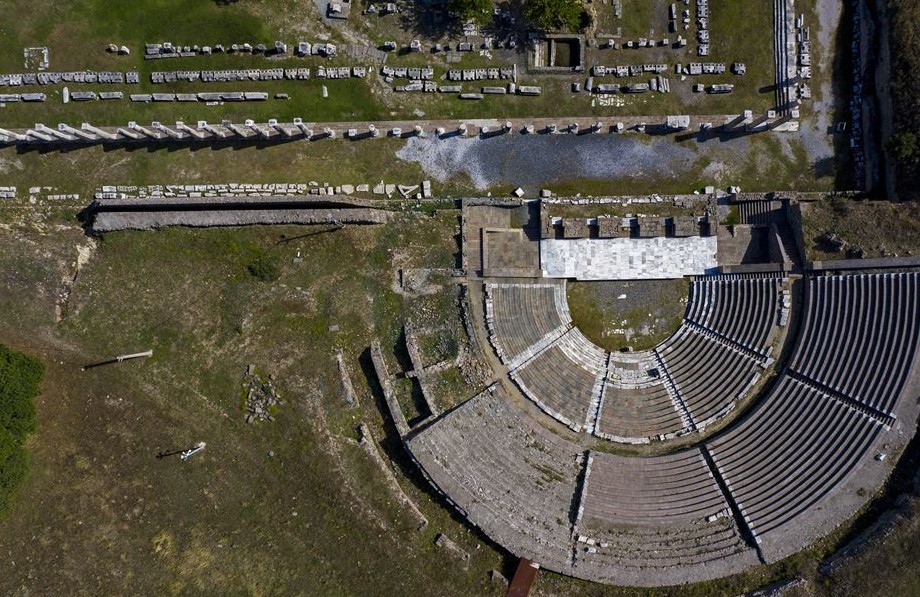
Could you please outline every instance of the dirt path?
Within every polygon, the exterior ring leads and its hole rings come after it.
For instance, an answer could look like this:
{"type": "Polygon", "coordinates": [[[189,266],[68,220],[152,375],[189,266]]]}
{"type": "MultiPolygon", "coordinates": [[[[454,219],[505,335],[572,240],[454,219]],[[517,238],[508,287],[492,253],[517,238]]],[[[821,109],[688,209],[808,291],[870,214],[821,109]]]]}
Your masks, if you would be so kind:
{"type": "Polygon", "coordinates": [[[886,143],[892,131],[893,110],[889,93],[890,85],[889,12],[885,2],[873,0],[870,7],[870,2],[859,2],[859,10],[861,14],[863,101],[863,134],[866,159],[866,176],[865,189],[870,192],[886,192],[892,198],[893,185],[892,166],[887,158],[886,143]]]}
{"type": "Polygon", "coordinates": [[[879,114],[880,138],[879,157],[881,161],[879,168],[879,174],[883,179],[886,196],[889,200],[897,200],[894,161],[887,150],[889,138],[893,132],[894,122],[894,111],[891,92],[891,59],[890,38],[892,25],[890,8],[886,2],[876,2],[875,14],[878,25],[878,50],[874,67],[875,81],[875,92],[879,114]]]}

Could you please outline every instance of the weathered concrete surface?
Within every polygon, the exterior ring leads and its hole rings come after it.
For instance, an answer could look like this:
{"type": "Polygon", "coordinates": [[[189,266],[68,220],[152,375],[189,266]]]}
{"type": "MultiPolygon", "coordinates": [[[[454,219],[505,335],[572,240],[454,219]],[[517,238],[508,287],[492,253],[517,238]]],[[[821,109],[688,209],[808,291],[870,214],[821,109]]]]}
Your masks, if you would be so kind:
{"type": "Polygon", "coordinates": [[[389,211],[366,209],[222,209],[221,210],[179,211],[150,211],[100,212],[95,215],[91,228],[95,232],[105,232],[130,229],[137,230],[149,230],[172,226],[199,227],[218,227],[252,225],[289,224],[381,224],[389,221],[394,214],[389,211]]]}

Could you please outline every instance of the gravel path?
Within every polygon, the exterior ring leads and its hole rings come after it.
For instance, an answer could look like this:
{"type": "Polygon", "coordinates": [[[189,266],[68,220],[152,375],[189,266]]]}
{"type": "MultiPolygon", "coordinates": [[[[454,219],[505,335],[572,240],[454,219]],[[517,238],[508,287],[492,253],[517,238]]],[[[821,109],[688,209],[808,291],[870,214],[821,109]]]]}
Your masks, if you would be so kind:
{"type": "Polygon", "coordinates": [[[698,158],[698,151],[674,143],[670,137],[644,142],[633,136],[619,135],[574,136],[570,135],[506,135],[485,140],[456,138],[410,138],[405,147],[397,152],[398,158],[419,163],[427,174],[441,181],[457,175],[467,174],[477,189],[482,190],[500,183],[534,187],[553,181],[582,178],[595,179],[609,179],[639,177],[673,177],[689,170],[698,158]]]}
{"type": "MultiPolygon", "coordinates": [[[[812,166],[817,166],[823,161],[834,160],[834,138],[828,131],[833,124],[833,117],[836,103],[841,100],[833,94],[833,80],[834,56],[836,51],[849,52],[849,48],[835,48],[836,37],[843,11],[843,4],[841,0],[818,0],[816,6],[819,23],[806,23],[818,36],[811,36],[818,46],[812,55],[820,58],[814,69],[822,75],[822,83],[820,87],[812,86],[813,98],[805,107],[799,135],[783,137],[785,154],[792,156],[793,152],[788,142],[800,138],[812,166]]],[[[832,176],[832,170],[815,167],[816,173],[820,171],[832,176]]]]}

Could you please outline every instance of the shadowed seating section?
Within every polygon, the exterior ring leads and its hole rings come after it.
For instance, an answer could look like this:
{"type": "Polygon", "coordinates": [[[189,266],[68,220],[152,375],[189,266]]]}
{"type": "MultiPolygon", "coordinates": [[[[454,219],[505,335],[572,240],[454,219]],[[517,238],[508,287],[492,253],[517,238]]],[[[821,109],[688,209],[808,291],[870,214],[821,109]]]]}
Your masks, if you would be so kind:
{"type": "Polygon", "coordinates": [[[735,524],[728,504],[699,449],[694,449],[671,455],[649,458],[625,457],[591,451],[586,470],[580,500],[580,517],[577,521],[575,563],[578,575],[598,581],[633,585],[652,584],[679,584],[689,580],[722,575],[758,563],[756,551],[746,543],[735,524]]]}
{"type": "Polygon", "coordinates": [[[807,288],[807,312],[801,341],[790,363],[790,368],[811,380],[885,414],[893,414],[896,400],[908,375],[920,336],[917,331],[920,308],[918,301],[918,273],[896,273],[876,275],[827,276],[809,280],[807,288]]]}
{"type": "Polygon", "coordinates": [[[711,331],[752,351],[769,356],[768,346],[771,340],[771,333],[778,321],[781,304],[782,279],[777,277],[739,278],[723,277],[696,278],[691,285],[691,294],[685,319],[711,331]]]}
{"type": "Polygon", "coordinates": [[[585,424],[590,408],[599,401],[606,365],[607,354],[585,338],[577,328],[572,328],[545,350],[511,373],[512,378],[526,395],[550,415],[577,431],[585,424]]]}
{"type": "Polygon", "coordinates": [[[510,405],[507,395],[497,386],[468,401],[410,439],[407,445],[419,465],[434,484],[468,519],[493,539],[517,555],[529,558],[557,571],[569,569],[572,552],[572,529],[577,478],[583,467],[584,453],[578,446],[571,444],[536,426],[525,416],[510,405]]]}
{"type": "MultiPolygon", "coordinates": [[[[734,426],[697,446],[659,457],[626,457],[583,448],[538,426],[497,385],[404,438],[415,459],[433,483],[474,524],[515,555],[529,558],[549,569],[589,580],[628,585],[671,585],[708,580],[740,572],[760,562],[773,563],[804,548],[851,518],[883,484],[892,467],[881,455],[898,455],[913,435],[920,406],[915,399],[920,387],[917,348],[920,320],[918,273],[818,278],[806,281],[808,302],[791,366],[782,370],[760,403],[734,426]],[[840,362],[861,372],[863,376],[836,368],[840,362]],[[892,381],[876,373],[891,370],[892,381]]],[[[673,413],[681,410],[665,371],[655,369],[654,353],[608,355],[595,432],[622,429],[624,436],[639,436],[663,424],[641,422],[646,413],[668,412],[664,395],[670,393],[673,413]],[[624,417],[610,417],[607,408],[623,414],[631,396],[644,396],[648,404],[624,417]]],[[[661,349],[691,407],[707,386],[732,387],[719,377],[707,378],[711,369],[733,371],[732,358],[756,362],[745,348],[727,347],[725,338],[712,339],[693,328],[678,333],[674,339],[709,367],[694,369],[693,357],[681,361],[682,350],[661,349]]],[[[527,383],[550,387],[554,364],[561,369],[582,369],[598,362],[598,352],[584,349],[582,338],[569,332],[526,364],[522,373],[534,366],[527,383]]],[[[590,374],[579,378],[580,388],[588,387],[590,374]]],[[[671,413],[660,420],[675,422],[671,413]]]]}
{"type": "Polygon", "coordinates": [[[756,277],[718,276],[695,279],[692,286],[684,323],[677,332],[654,349],[671,390],[676,393],[675,401],[685,407],[685,415],[692,419],[692,428],[701,431],[730,412],[738,401],[745,397],[759,379],[764,369],[773,362],[770,353],[783,302],[781,277],[756,277]]]}
{"type": "Polygon", "coordinates": [[[881,423],[788,376],[784,376],[755,412],[738,426],[708,444],[714,459],[745,519],[769,562],[779,559],[804,547],[849,517],[869,497],[860,498],[855,487],[845,490],[843,481],[858,470],[872,477],[870,469],[876,468],[874,477],[884,477],[888,466],[873,460],[873,447],[885,428],[881,423]]]}
{"type": "Polygon", "coordinates": [[[655,351],[694,423],[697,430],[701,430],[714,421],[724,416],[733,409],[736,401],[744,397],[749,389],[757,382],[763,369],[757,360],[727,344],[688,326],[682,326],[673,336],[657,347],[655,351]]]}

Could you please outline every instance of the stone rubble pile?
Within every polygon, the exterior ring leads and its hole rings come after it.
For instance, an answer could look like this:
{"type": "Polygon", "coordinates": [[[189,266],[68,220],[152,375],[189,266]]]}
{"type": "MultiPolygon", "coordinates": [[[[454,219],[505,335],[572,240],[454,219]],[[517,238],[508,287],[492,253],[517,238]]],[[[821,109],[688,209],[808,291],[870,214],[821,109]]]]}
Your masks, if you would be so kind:
{"type": "MultiPolygon", "coordinates": [[[[65,88],[64,96],[65,102],[70,101],[86,101],[123,99],[124,93],[120,91],[107,92],[79,91],[69,91],[65,88]]],[[[26,95],[40,95],[44,97],[44,94],[23,94],[23,98],[26,95]]],[[[32,101],[44,101],[44,99],[33,100],[32,101]]]]}
{"type": "Polygon", "coordinates": [[[703,56],[708,56],[710,52],[710,33],[708,25],[709,23],[709,11],[708,0],[697,0],[696,4],[697,8],[697,23],[698,29],[697,36],[700,44],[698,48],[698,55],[703,56]]]}
{"type": "MultiPolygon", "coordinates": [[[[693,75],[722,74],[726,72],[726,67],[724,63],[691,63],[687,65],[687,67],[680,70],[680,74],[693,75]]],[[[681,64],[676,67],[680,68],[681,64]]]]}
{"type": "Polygon", "coordinates": [[[669,69],[666,64],[645,64],[643,65],[620,65],[612,66],[596,65],[592,66],[591,75],[599,77],[603,76],[626,77],[631,77],[640,76],[645,73],[653,72],[659,75],[669,69]]]}
{"type": "Polygon", "coordinates": [[[36,59],[38,60],[37,67],[38,70],[43,71],[47,69],[50,63],[50,55],[48,47],[28,47],[23,49],[23,56],[25,60],[25,67],[30,68],[30,63],[33,64],[36,59]]]}
{"type": "Polygon", "coordinates": [[[863,115],[863,71],[862,58],[863,54],[862,41],[862,21],[858,7],[858,2],[851,0],[851,4],[858,9],[853,10],[851,56],[853,88],[849,105],[850,118],[849,137],[850,150],[854,164],[854,175],[856,187],[861,189],[865,187],[867,175],[867,158],[865,150],[862,125],[863,115]]]}
{"type": "Polygon", "coordinates": [[[250,423],[256,420],[275,421],[272,412],[283,403],[273,381],[275,376],[271,375],[266,380],[256,373],[254,365],[249,365],[242,386],[247,389],[245,422],[250,423]]]}
{"type": "MultiPolygon", "coordinates": [[[[50,186],[34,186],[28,188],[28,198],[30,202],[34,202],[38,200],[61,201],[79,201],[81,197],[79,194],[71,194],[57,193],[57,188],[50,186]]],[[[7,189],[7,198],[12,199],[16,197],[16,187],[5,187],[7,189]]],[[[2,189],[3,187],[0,187],[0,196],[3,196],[2,189]]]]}
{"type": "Polygon", "coordinates": [[[388,184],[382,181],[374,186],[366,183],[334,185],[312,181],[305,183],[238,183],[171,185],[109,185],[97,187],[94,199],[111,200],[161,198],[245,197],[250,198],[261,198],[285,196],[292,197],[308,195],[351,195],[356,192],[392,195],[398,192],[406,198],[430,198],[432,194],[430,181],[425,180],[420,184],[410,185],[388,184]]]}
{"type": "MultiPolygon", "coordinates": [[[[151,72],[151,83],[156,84],[182,82],[203,82],[207,83],[218,82],[298,80],[307,80],[311,78],[311,68],[278,68],[274,69],[216,70],[202,70],[151,72]]],[[[325,67],[319,66],[313,75],[317,78],[331,79],[362,78],[367,75],[367,67],[362,66],[344,67],[325,67]]]]}
{"type": "Polygon", "coordinates": [[[265,92],[248,92],[227,91],[211,93],[207,92],[197,93],[164,93],[142,94],[130,94],[130,100],[133,102],[140,102],[144,103],[155,102],[195,102],[202,101],[206,102],[237,101],[264,101],[269,99],[269,94],[265,92]]]}
{"type": "Polygon", "coordinates": [[[514,77],[514,67],[506,67],[496,68],[463,69],[452,69],[447,72],[447,79],[450,81],[470,81],[487,80],[510,79],[514,77]]]}
{"type": "Polygon", "coordinates": [[[293,196],[306,194],[309,188],[308,184],[292,183],[229,183],[225,184],[156,185],[110,185],[98,187],[95,195],[95,199],[156,198],[234,197],[254,197],[293,196]]]}
{"type": "MultiPolygon", "coordinates": [[[[217,53],[261,55],[270,56],[284,56],[289,54],[287,43],[277,40],[271,45],[260,43],[254,45],[249,43],[222,45],[224,44],[206,45],[175,45],[169,42],[153,43],[146,43],[144,58],[148,60],[209,55],[217,53]]],[[[336,55],[337,49],[335,45],[327,43],[311,43],[303,41],[299,41],[294,48],[293,54],[300,57],[313,56],[330,57],[336,55]]]]}
{"type": "Polygon", "coordinates": [[[40,72],[34,73],[0,74],[0,86],[15,86],[44,85],[64,83],[135,84],[140,82],[138,72],[86,71],[70,71],[68,72],[40,72]]]}
{"type": "Polygon", "coordinates": [[[418,68],[400,67],[384,66],[380,68],[381,76],[392,78],[386,79],[388,83],[395,78],[407,78],[413,80],[424,80],[429,81],[434,79],[434,69],[429,66],[418,68]]]}
{"type": "Polygon", "coordinates": [[[795,84],[796,96],[801,99],[811,99],[811,91],[810,87],[806,81],[812,78],[810,27],[804,27],[804,16],[798,17],[797,27],[799,30],[796,35],[797,47],[797,56],[798,62],[797,73],[799,81],[795,84]]]}

